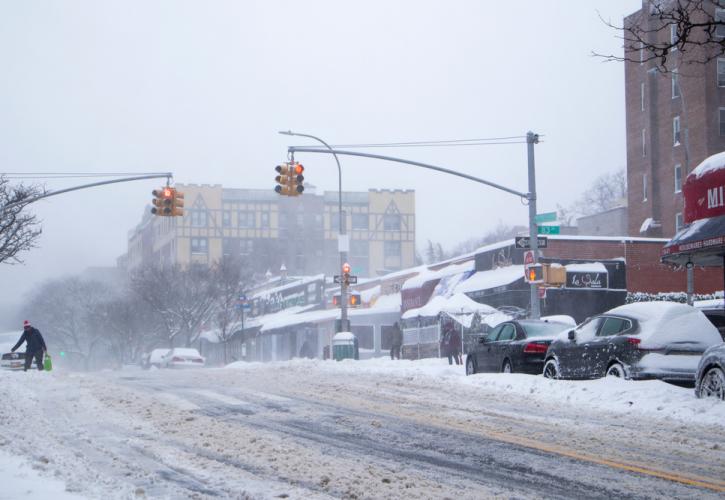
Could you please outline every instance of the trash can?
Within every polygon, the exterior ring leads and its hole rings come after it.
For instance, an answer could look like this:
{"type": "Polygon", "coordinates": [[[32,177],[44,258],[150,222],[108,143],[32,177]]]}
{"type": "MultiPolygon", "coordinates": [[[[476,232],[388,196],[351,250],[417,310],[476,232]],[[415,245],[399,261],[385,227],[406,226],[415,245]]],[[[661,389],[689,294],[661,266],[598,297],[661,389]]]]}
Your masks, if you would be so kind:
{"type": "Polygon", "coordinates": [[[333,338],[332,346],[333,350],[333,359],[338,361],[344,359],[355,359],[355,336],[350,332],[341,332],[336,334],[333,338]]]}

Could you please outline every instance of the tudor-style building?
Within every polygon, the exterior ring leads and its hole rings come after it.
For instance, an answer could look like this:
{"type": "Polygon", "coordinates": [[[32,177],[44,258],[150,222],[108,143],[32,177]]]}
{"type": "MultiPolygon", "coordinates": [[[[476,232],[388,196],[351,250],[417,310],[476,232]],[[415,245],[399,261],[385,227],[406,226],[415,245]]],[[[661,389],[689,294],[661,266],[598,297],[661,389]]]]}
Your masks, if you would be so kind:
{"type": "MultiPolygon", "coordinates": [[[[183,218],[154,217],[147,208],[141,223],[128,233],[128,253],[119,259],[130,272],[147,264],[167,265],[196,263],[209,265],[225,255],[236,255],[249,258],[257,270],[278,270],[283,264],[291,275],[338,274],[340,265],[337,237],[339,224],[338,193],[333,191],[317,195],[310,185],[303,195],[296,197],[281,196],[270,190],[224,188],[219,185],[177,185],[177,189],[185,194],[185,214],[183,218]]],[[[350,235],[349,260],[354,274],[364,278],[414,266],[415,262],[415,193],[411,190],[371,190],[364,192],[343,192],[343,208],[346,232],[350,235]]]]}

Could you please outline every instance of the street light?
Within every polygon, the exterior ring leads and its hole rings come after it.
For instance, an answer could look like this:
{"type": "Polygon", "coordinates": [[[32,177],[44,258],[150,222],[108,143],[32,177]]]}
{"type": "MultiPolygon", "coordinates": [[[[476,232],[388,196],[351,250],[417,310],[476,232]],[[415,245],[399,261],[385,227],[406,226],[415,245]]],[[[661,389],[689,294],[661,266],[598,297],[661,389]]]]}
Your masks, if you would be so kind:
{"type": "MultiPolygon", "coordinates": [[[[345,227],[342,206],[342,192],[341,169],[339,160],[333,149],[324,141],[316,136],[288,131],[279,131],[279,134],[291,136],[307,137],[316,140],[325,146],[333,155],[337,165],[338,171],[338,199],[339,221],[338,247],[340,255],[340,269],[344,266],[347,260],[347,251],[348,243],[346,238],[345,227]]],[[[341,285],[341,294],[340,298],[341,306],[341,312],[340,331],[349,331],[348,322],[347,285],[343,282],[341,285]]]]}

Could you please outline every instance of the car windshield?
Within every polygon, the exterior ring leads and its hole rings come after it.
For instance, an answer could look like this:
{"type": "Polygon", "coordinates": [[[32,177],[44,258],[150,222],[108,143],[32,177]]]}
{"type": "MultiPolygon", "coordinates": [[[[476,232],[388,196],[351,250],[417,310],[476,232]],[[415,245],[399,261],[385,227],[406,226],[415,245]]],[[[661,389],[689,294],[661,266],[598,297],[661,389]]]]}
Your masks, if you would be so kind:
{"type": "Polygon", "coordinates": [[[519,322],[525,331],[527,337],[533,337],[554,336],[566,329],[571,327],[563,323],[549,322],[519,322]]]}

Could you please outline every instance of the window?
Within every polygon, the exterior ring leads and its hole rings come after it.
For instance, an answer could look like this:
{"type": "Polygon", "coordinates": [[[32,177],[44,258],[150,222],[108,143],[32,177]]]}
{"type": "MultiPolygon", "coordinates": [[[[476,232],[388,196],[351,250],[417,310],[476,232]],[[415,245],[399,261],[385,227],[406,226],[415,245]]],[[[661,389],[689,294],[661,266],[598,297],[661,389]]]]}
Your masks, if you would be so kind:
{"type": "Polygon", "coordinates": [[[263,212],[259,215],[261,215],[260,220],[260,227],[263,228],[269,228],[270,226],[270,221],[269,212],[263,212]]]}
{"type": "Polygon", "coordinates": [[[513,325],[509,324],[505,324],[502,328],[500,333],[498,337],[497,336],[497,341],[509,341],[515,339],[515,329],[513,325]]]}
{"type": "Polygon", "coordinates": [[[191,254],[208,254],[208,242],[207,238],[191,238],[191,254]]]}
{"type": "Polygon", "coordinates": [[[725,87],[725,58],[718,58],[717,61],[717,87],[725,87]]]}
{"type": "Polygon", "coordinates": [[[250,211],[240,211],[238,214],[238,227],[245,228],[252,228],[256,227],[255,220],[255,216],[254,212],[250,211]]]}
{"type": "Polygon", "coordinates": [[[352,216],[352,229],[363,230],[367,230],[369,226],[368,221],[368,214],[364,213],[353,213],[352,216]]]}
{"type": "Polygon", "coordinates": [[[642,129],[642,156],[645,157],[646,157],[646,130],[644,129],[642,129]]]}
{"type": "Polygon", "coordinates": [[[684,225],[684,221],[682,213],[677,212],[679,213],[676,213],[675,222],[675,230],[676,232],[681,230],[682,229],[684,225]]]}
{"type": "Polygon", "coordinates": [[[672,23],[674,24],[670,24],[670,45],[671,43],[672,47],[669,52],[673,52],[677,50],[677,49],[676,45],[678,41],[677,26],[677,24],[672,23]]]}
{"type": "Polygon", "coordinates": [[[192,227],[207,227],[207,214],[206,210],[200,209],[202,210],[191,210],[191,223],[192,227]]]}
{"type": "Polygon", "coordinates": [[[677,70],[676,69],[672,71],[672,78],[671,82],[672,88],[672,98],[674,99],[680,97],[679,75],[678,74],[677,70]]]}
{"type": "Polygon", "coordinates": [[[673,146],[679,146],[680,144],[680,118],[681,117],[677,116],[673,118],[673,146]]]}
{"type": "Polygon", "coordinates": [[[384,241],[384,257],[400,257],[401,253],[401,245],[400,241],[384,241]]]}
{"type": "Polygon", "coordinates": [[[330,229],[333,231],[339,231],[340,226],[339,222],[340,222],[339,214],[335,213],[330,213],[330,229]]]}
{"type": "Polygon", "coordinates": [[[249,239],[244,239],[240,240],[240,255],[248,255],[252,253],[253,251],[253,240],[249,239]]]}
{"type": "Polygon", "coordinates": [[[497,337],[504,325],[500,325],[498,326],[497,326],[487,334],[486,339],[486,341],[490,342],[495,341],[497,337]]]}
{"type": "Polygon", "coordinates": [[[647,174],[643,174],[643,202],[646,202],[647,200],[648,191],[647,180],[647,174]]]}
{"type": "Polygon", "coordinates": [[[231,225],[231,212],[225,210],[225,211],[222,212],[222,223],[223,227],[230,227],[231,225]]]}
{"type": "Polygon", "coordinates": [[[677,193],[681,192],[682,188],[682,168],[681,164],[676,164],[674,168],[674,181],[675,193],[677,193]]]}
{"type": "Polygon", "coordinates": [[[357,257],[363,257],[367,258],[369,253],[369,242],[366,240],[360,240],[354,239],[350,241],[350,252],[352,256],[357,257]]]}
{"type": "Polygon", "coordinates": [[[602,337],[612,336],[630,329],[632,325],[631,321],[623,318],[607,317],[604,321],[603,325],[597,333],[597,336],[602,337]]]}
{"type": "Polygon", "coordinates": [[[282,212],[278,214],[279,227],[280,229],[287,228],[288,226],[288,215],[289,214],[282,212]]]}
{"type": "MultiPolygon", "coordinates": [[[[717,8],[715,12],[715,17],[716,21],[721,22],[725,22],[725,9],[721,9],[717,8]]],[[[715,29],[715,36],[719,38],[725,38],[725,25],[717,25],[715,29]]]]}
{"type": "Polygon", "coordinates": [[[725,136],[725,108],[719,108],[719,135],[721,136],[725,136]]]}
{"type": "Polygon", "coordinates": [[[583,342],[591,340],[595,337],[600,325],[601,325],[602,319],[601,317],[595,317],[588,320],[576,328],[576,342],[583,342]]]}
{"type": "Polygon", "coordinates": [[[641,84],[641,110],[644,111],[645,109],[645,84],[643,81],[641,84]]]}
{"type": "Polygon", "coordinates": [[[384,217],[384,230],[389,231],[400,231],[401,227],[400,214],[385,214],[384,217]]]}
{"type": "Polygon", "coordinates": [[[315,228],[318,229],[322,229],[323,227],[323,216],[320,214],[315,214],[314,216],[314,220],[315,228]]]}

